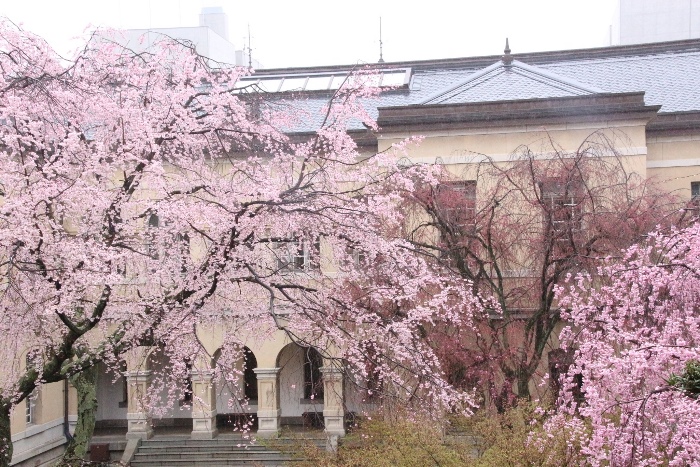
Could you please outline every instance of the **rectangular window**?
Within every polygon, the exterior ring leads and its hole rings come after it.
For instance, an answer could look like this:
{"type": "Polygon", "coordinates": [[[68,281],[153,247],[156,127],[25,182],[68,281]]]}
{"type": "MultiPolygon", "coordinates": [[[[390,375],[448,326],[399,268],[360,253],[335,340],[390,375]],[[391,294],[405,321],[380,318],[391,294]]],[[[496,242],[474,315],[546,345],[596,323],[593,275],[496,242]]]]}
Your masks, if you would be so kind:
{"type": "Polygon", "coordinates": [[[582,219],[583,183],[579,180],[570,181],[552,180],[546,180],[539,183],[541,194],[541,202],[545,212],[545,225],[548,231],[552,233],[558,240],[569,240],[570,234],[582,231],[582,219]]]}
{"type": "MultiPolygon", "coordinates": [[[[35,423],[35,409],[36,401],[38,394],[38,390],[36,389],[25,398],[25,418],[26,424],[31,424],[35,423]]],[[[25,363],[28,370],[35,365],[35,353],[31,351],[25,356],[25,363]]]]}
{"type": "Polygon", "coordinates": [[[152,212],[147,219],[146,234],[145,232],[146,237],[145,241],[146,245],[146,254],[150,257],[154,259],[159,259],[159,252],[157,246],[156,248],[157,243],[155,239],[157,234],[157,230],[160,226],[160,220],[158,215],[152,212]]]}
{"type": "Polygon", "coordinates": [[[360,269],[365,265],[366,261],[366,255],[364,251],[360,249],[358,244],[353,243],[346,247],[346,253],[348,261],[348,267],[355,269],[360,269]]]}
{"type": "Polygon", "coordinates": [[[151,258],[155,260],[166,257],[176,259],[180,264],[180,272],[183,274],[187,272],[187,266],[190,260],[190,239],[188,234],[179,232],[171,233],[167,232],[168,222],[163,222],[156,213],[150,213],[147,218],[145,234],[145,250],[147,255],[151,258]],[[164,237],[164,235],[172,235],[169,237],[164,237]],[[167,229],[161,232],[161,228],[167,229]]]}
{"type": "Polygon", "coordinates": [[[700,207],[700,181],[694,181],[692,182],[691,183],[691,202],[694,206],[695,207],[700,207]]]}
{"type": "Polygon", "coordinates": [[[185,382],[185,386],[182,397],[180,401],[180,405],[184,405],[191,404],[193,400],[193,390],[192,377],[191,375],[193,367],[191,361],[186,361],[185,363],[187,374],[186,380],[185,382]]]}
{"type": "Polygon", "coordinates": [[[119,372],[121,376],[119,380],[117,380],[121,382],[121,390],[122,394],[121,399],[118,403],[118,408],[128,408],[128,402],[129,396],[128,387],[129,385],[127,373],[127,366],[125,362],[121,362],[119,368],[119,372]]]}
{"type": "Polygon", "coordinates": [[[438,234],[437,244],[439,248],[439,255],[442,262],[450,268],[459,267],[469,267],[465,261],[468,257],[467,251],[473,248],[473,236],[476,232],[476,180],[455,181],[445,182],[438,185],[434,193],[433,208],[434,219],[437,224],[438,234]]]}
{"type": "Polygon", "coordinates": [[[276,257],[276,269],[282,272],[300,272],[319,269],[320,239],[313,242],[296,238],[294,239],[276,241],[274,250],[276,257]]]}
{"type": "Polygon", "coordinates": [[[26,407],[25,411],[26,419],[26,424],[30,424],[34,423],[34,400],[33,393],[32,393],[25,399],[26,407]]]}
{"type": "Polygon", "coordinates": [[[444,182],[438,185],[435,196],[435,204],[436,210],[441,221],[446,224],[449,228],[458,230],[466,228],[473,228],[475,224],[476,210],[476,180],[466,180],[462,181],[456,181],[444,182]]]}

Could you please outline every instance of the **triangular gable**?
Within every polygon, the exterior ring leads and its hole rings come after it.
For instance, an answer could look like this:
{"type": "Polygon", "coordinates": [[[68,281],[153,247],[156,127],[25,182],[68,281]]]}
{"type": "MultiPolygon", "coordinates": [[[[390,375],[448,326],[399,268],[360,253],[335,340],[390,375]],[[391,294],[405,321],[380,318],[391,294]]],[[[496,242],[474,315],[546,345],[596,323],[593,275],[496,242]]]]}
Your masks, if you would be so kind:
{"type": "Polygon", "coordinates": [[[580,83],[539,68],[515,60],[508,64],[501,61],[474,73],[458,84],[448,89],[441,91],[420,103],[422,104],[454,104],[470,102],[479,102],[577,96],[601,93],[600,89],[580,83]]]}

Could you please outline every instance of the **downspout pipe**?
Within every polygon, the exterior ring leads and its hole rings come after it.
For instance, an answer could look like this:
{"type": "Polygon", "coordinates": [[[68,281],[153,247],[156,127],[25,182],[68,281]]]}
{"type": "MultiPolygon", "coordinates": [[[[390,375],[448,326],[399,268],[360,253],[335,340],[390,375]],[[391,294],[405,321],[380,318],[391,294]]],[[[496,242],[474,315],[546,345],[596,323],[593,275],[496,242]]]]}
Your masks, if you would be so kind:
{"type": "Polygon", "coordinates": [[[70,434],[69,417],[69,383],[68,379],[64,379],[64,412],[63,429],[63,433],[67,443],[69,443],[73,440],[73,436],[70,434]]]}

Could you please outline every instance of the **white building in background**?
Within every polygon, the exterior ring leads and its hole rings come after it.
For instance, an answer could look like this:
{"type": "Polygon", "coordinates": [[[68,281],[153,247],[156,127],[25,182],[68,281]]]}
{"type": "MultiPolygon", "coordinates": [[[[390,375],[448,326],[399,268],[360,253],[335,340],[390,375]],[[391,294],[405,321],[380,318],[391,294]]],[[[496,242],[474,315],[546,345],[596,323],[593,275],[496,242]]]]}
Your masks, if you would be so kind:
{"type": "Polygon", "coordinates": [[[244,47],[237,48],[228,38],[228,18],[222,7],[208,7],[202,9],[199,18],[199,26],[189,27],[156,28],[144,29],[131,29],[120,31],[118,36],[112,39],[133,50],[140,51],[146,50],[150,47],[163,35],[192,42],[195,46],[198,53],[211,59],[211,65],[215,67],[217,62],[247,67],[251,66],[255,69],[263,67],[258,61],[250,58],[249,50],[244,47]]]}
{"type": "Polygon", "coordinates": [[[611,44],[622,45],[700,38],[700,0],[618,0],[615,19],[612,26],[611,35],[611,44]]]}

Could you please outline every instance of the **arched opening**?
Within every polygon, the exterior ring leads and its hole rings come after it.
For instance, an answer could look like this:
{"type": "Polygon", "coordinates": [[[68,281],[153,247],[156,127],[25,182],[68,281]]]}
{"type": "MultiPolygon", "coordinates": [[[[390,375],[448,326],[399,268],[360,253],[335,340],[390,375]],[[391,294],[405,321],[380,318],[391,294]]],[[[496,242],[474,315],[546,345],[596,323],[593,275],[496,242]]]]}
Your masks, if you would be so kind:
{"type": "Polygon", "coordinates": [[[220,371],[218,372],[216,400],[217,420],[217,427],[220,432],[256,430],[257,425],[258,382],[255,370],[258,366],[257,358],[251,349],[245,346],[240,351],[234,347],[229,353],[224,354],[222,348],[213,353],[213,360],[220,371]]]}
{"type": "Polygon", "coordinates": [[[281,420],[281,425],[298,425],[307,428],[321,428],[323,424],[324,394],[324,384],[322,374],[320,370],[323,365],[323,358],[320,352],[314,348],[291,343],[284,347],[278,355],[277,366],[280,370],[279,377],[281,420]]]}
{"type": "Polygon", "coordinates": [[[323,359],[320,353],[313,347],[301,347],[304,351],[304,398],[312,400],[323,400],[324,396],[324,388],[322,376],[320,369],[323,365],[323,359]]]}
{"type": "Polygon", "coordinates": [[[243,376],[244,392],[245,397],[252,403],[257,403],[258,395],[258,391],[257,378],[254,369],[258,367],[256,358],[252,351],[247,347],[244,347],[244,372],[243,376]]]}

